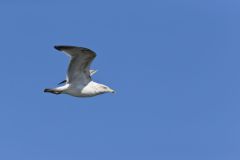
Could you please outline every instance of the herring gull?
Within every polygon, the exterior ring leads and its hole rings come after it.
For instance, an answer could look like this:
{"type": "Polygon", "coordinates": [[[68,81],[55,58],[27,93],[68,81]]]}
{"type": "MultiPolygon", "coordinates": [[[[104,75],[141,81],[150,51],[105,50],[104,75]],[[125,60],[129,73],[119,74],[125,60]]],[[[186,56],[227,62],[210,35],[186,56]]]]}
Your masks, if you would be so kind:
{"type": "Polygon", "coordinates": [[[72,96],[81,97],[90,97],[105,93],[114,93],[114,90],[109,87],[105,85],[94,82],[91,77],[95,72],[96,74],[96,70],[90,70],[90,65],[93,60],[96,56],[96,53],[88,48],[72,46],[55,46],[54,48],[60,51],[62,51],[69,56],[70,56],[70,62],[68,67],[67,76],[66,80],[63,81],[58,84],[65,84],[62,86],[50,89],[48,88],[44,89],[44,92],[47,92],[55,94],[67,94],[72,96]]]}

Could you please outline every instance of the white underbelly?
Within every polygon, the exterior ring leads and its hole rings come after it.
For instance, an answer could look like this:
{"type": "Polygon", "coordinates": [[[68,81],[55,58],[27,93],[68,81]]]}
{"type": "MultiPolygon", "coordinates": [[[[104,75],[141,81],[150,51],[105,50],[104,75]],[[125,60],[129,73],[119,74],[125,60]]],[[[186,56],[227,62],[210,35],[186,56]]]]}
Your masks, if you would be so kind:
{"type": "Polygon", "coordinates": [[[98,95],[100,93],[97,93],[95,89],[91,87],[91,88],[87,86],[83,87],[70,87],[64,92],[67,94],[78,97],[90,97],[98,95]]]}

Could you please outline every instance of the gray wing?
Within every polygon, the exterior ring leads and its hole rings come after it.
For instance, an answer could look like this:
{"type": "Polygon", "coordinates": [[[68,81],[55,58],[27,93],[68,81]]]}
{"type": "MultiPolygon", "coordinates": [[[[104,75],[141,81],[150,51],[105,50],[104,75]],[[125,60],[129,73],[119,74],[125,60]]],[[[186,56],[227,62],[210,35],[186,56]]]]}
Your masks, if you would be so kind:
{"type": "MultiPolygon", "coordinates": [[[[98,70],[89,70],[90,72],[90,76],[94,75],[97,71],[98,70]]],[[[67,83],[67,80],[64,80],[60,82],[57,84],[59,85],[67,83]]]]}
{"type": "Polygon", "coordinates": [[[55,46],[55,49],[62,51],[71,57],[71,59],[68,67],[67,76],[67,82],[72,83],[85,85],[91,81],[91,78],[89,68],[91,63],[96,56],[96,53],[87,48],[71,46],[55,46]]]}

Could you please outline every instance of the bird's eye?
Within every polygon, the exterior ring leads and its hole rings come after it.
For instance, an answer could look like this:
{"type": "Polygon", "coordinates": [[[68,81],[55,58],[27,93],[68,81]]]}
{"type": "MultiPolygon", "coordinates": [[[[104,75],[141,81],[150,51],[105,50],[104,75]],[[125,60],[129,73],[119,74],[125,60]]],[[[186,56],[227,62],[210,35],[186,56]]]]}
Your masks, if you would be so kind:
{"type": "Polygon", "coordinates": [[[103,89],[107,89],[107,87],[103,86],[102,85],[103,89]]]}

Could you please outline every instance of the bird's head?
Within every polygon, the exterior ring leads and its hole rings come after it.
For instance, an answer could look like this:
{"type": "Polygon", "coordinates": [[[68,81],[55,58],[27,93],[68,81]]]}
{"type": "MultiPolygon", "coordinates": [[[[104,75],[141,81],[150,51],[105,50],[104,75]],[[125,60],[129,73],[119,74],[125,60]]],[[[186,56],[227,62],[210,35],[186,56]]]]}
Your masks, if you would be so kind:
{"type": "Polygon", "coordinates": [[[100,92],[103,93],[115,93],[115,91],[109,87],[104,85],[101,85],[99,89],[100,92]]]}

